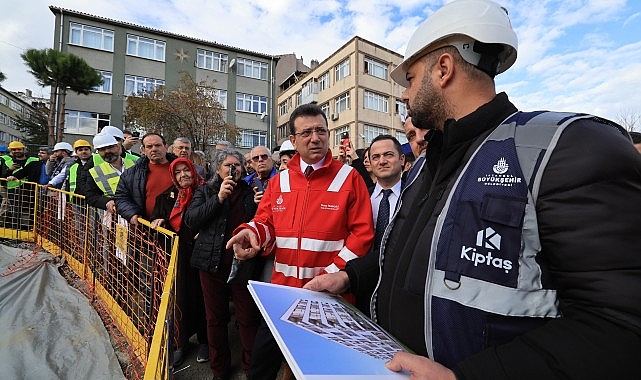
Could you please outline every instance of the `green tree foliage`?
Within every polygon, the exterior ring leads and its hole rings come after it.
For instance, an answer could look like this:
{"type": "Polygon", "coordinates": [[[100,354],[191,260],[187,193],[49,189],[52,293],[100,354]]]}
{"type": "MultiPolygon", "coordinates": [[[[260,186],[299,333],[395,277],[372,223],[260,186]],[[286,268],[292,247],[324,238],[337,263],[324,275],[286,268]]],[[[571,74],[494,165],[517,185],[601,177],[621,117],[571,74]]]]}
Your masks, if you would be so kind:
{"type": "Polygon", "coordinates": [[[178,137],[187,137],[191,139],[193,150],[201,150],[208,153],[212,150],[211,142],[222,138],[229,141],[235,141],[238,131],[236,126],[227,124],[223,117],[224,107],[216,100],[213,83],[205,81],[196,83],[189,74],[183,73],[177,86],[173,88],[168,88],[161,86],[150,92],[128,97],[125,115],[125,123],[130,130],[142,129],[149,132],[153,131],[162,134],[169,142],[178,137]]]}
{"type": "Polygon", "coordinates": [[[48,145],[48,120],[46,112],[37,111],[32,113],[31,113],[26,117],[21,116],[17,117],[16,122],[18,129],[25,134],[25,144],[30,145],[43,146],[48,145]]]}
{"type": "Polygon", "coordinates": [[[65,118],[65,102],[67,91],[70,89],[78,94],[88,95],[92,88],[103,83],[102,76],[82,58],[72,54],[62,52],[52,49],[29,49],[20,56],[29,68],[31,73],[42,87],[51,86],[51,107],[48,119],[48,144],[52,145],[62,140],[65,118]],[[54,125],[57,118],[58,124],[54,125]]]}
{"type": "Polygon", "coordinates": [[[4,81],[5,79],[6,81],[6,77],[4,73],[0,72],[0,83],[4,81]]]}

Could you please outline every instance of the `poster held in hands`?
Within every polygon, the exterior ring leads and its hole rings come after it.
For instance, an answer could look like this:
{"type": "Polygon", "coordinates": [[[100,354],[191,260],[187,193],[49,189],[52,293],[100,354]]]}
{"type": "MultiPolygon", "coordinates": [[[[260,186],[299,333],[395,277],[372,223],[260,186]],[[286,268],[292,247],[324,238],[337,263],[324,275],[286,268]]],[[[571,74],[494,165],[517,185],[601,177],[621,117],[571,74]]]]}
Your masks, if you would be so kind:
{"type": "Polygon", "coordinates": [[[408,379],[409,373],[396,373],[387,369],[384,365],[397,351],[409,351],[387,333],[341,297],[314,291],[254,281],[249,281],[248,288],[259,308],[296,378],[309,380],[374,378],[381,379],[408,379]]]}

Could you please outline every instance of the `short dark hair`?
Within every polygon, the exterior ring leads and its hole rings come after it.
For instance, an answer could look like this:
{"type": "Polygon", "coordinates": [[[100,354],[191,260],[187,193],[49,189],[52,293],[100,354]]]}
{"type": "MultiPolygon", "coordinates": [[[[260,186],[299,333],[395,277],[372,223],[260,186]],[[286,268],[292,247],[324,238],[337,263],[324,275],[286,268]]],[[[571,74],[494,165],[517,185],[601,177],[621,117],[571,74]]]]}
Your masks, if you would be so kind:
{"type": "Polygon", "coordinates": [[[142,137],[141,142],[143,145],[144,147],[144,141],[147,137],[152,136],[157,136],[161,138],[163,145],[167,145],[165,138],[160,134],[155,132],[151,132],[147,133],[142,137]]]}
{"type": "Polygon", "coordinates": [[[632,139],[633,144],[637,144],[641,143],[641,133],[632,131],[628,133],[632,139]]]}
{"type": "Polygon", "coordinates": [[[396,149],[399,154],[399,156],[403,155],[402,149],[402,145],[400,143],[396,138],[392,136],[387,134],[382,134],[384,135],[379,135],[374,138],[370,144],[370,148],[375,142],[384,140],[388,140],[392,141],[396,149]]]}
{"type": "Polygon", "coordinates": [[[321,115],[325,121],[325,125],[328,125],[327,117],[321,108],[317,104],[309,103],[298,106],[292,113],[289,118],[290,134],[295,136],[296,130],[294,125],[294,121],[299,117],[306,116],[316,116],[321,115]]]}

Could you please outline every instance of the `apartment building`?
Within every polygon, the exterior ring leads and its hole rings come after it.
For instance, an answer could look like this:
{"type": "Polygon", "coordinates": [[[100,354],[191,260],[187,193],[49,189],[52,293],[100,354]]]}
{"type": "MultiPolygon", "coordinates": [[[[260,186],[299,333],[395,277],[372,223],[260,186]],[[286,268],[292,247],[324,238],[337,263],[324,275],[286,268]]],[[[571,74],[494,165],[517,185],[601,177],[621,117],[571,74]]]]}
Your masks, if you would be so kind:
{"type": "MultiPolygon", "coordinates": [[[[24,99],[18,94],[9,91],[0,86],[0,145],[6,146],[12,141],[24,141],[24,134],[18,128],[16,121],[18,117],[22,117],[27,118],[30,113],[37,112],[33,104],[24,99]]],[[[34,105],[41,107],[45,105],[41,103],[34,105]]],[[[33,149],[28,150],[33,154],[33,149]]]]}
{"type": "Polygon", "coordinates": [[[403,143],[407,142],[400,117],[406,114],[405,104],[399,100],[404,88],[395,83],[388,74],[403,61],[403,56],[386,48],[356,36],[341,47],[329,57],[320,63],[312,65],[312,69],[295,83],[281,92],[278,98],[278,111],[276,138],[279,144],[289,136],[288,120],[291,113],[298,105],[314,102],[318,103],[327,116],[330,132],[330,147],[336,157],[342,133],[348,132],[355,149],[368,147],[373,138],[381,134],[389,134],[398,138],[403,143]]]}
{"type": "Polygon", "coordinates": [[[183,72],[189,74],[197,82],[215,80],[215,93],[219,101],[225,108],[224,116],[226,123],[239,126],[240,134],[235,144],[239,148],[250,148],[257,145],[274,146],[275,107],[276,89],[273,78],[278,57],[176,34],[169,32],[56,7],[50,5],[50,10],[55,16],[54,49],[78,55],[103,75],[104,85],[94,89],[90,95],[78,95],[70,91],[66,100],[65,140],[70,141],[83,136],[93,136],[105,125],[123,126],[126,99],[133,94],[151,90],[160,85],[164,85],[170,88],[177,84],[183,72]]]}

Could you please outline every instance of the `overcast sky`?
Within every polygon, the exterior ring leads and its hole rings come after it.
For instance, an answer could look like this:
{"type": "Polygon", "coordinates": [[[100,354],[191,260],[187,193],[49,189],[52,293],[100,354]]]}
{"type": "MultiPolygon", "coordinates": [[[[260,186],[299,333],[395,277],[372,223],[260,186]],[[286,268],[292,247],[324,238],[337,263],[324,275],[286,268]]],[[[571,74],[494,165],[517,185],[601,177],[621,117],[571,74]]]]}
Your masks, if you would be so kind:
{"type": "MultiPolygon", "coordinates": [[[[311,59],[323,60],[355,35],[404,54],[407,41],[417,26],[446,1],[326,0],[255,0],[233,1],[197,0],[26,0],[16,1],[4,0],[0,14],[0,69],[8,78],[1,85],[8,90],[21,91],[28,87],[36,94],[48,95],[35,83],[19,56],[26,48],[53,48],[54,16],[47,7],[51,5],[203,39],[267,54],[294,53],[309,65],[311,59]]],[[[609,0],[498,0],[508,10],[519,39],[518,59],[511,69],[497,77],[498,91],[506,91],[516,105],[523,110],[543,109],[592,113],[615,120],[622,115],[641,114],[641,1],[609,0]]]]}

